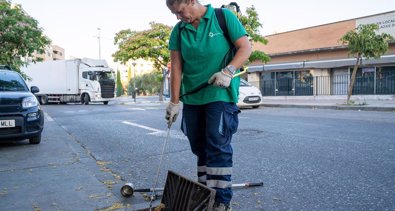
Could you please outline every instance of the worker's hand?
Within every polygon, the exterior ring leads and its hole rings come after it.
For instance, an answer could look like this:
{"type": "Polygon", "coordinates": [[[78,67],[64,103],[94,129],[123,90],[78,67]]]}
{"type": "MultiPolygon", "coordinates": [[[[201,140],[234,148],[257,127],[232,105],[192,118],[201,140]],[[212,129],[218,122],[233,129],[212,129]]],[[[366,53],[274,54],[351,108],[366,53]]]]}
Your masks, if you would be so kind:
{"type": "Polygon", "coordinates": [[[175,122],[177,117],[179,113],[179,104],[177,104],[170,102],[167,107],[166,109],[166,113],[165,118],[167,121],[168,127],[169,129],[173,122],[175,122]]]}
{"type": "Polygon", "coordinates": [[[211,76],[211,77],[208,82],[209,84],[213,84],[214,86],[223,87],[221,88],[226,88],[230,86],[230,83],[232,79],[232,75],[229,74],[223,70],[219,72],[218,72],[211,76]]]}

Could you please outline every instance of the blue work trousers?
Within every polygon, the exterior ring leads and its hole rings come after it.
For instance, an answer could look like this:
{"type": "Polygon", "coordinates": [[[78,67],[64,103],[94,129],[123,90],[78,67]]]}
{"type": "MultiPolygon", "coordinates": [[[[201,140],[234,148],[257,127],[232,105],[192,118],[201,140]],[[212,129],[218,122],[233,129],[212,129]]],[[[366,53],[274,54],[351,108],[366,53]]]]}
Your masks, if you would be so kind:
{"type": "Polygon", "coordinates": [[[220,203],[229,204],[232,197],[232,185],[231,181],[233,160],[232,162],[233,151],[231,145],[231,139],[233,134],[237,131],[238,123],[238,117],[239,109],[235,103],[221,102],[215,102],[202,105],[192,105],[184,104],[181,128],[189,140],[192,152],[197,156],[198,181],[216,190],[216,196],[215,201],[220,203]]]}

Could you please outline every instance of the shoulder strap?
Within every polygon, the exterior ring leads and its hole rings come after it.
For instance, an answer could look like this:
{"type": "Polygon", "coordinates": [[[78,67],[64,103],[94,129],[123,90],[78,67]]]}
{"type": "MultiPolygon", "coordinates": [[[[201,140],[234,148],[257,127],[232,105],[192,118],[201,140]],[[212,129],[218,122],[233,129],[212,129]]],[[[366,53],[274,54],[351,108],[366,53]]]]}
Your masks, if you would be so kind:
{"type": "Polygon", "coordinates": [[[222,8],[215,8],[215,11],[216,17],[219,23],[220,27],[223,32],[224,35],[231,46],[233,46],[233,44],[229,36],[228,30],[227,29],[226,22],[223,12],[222,8]]]}

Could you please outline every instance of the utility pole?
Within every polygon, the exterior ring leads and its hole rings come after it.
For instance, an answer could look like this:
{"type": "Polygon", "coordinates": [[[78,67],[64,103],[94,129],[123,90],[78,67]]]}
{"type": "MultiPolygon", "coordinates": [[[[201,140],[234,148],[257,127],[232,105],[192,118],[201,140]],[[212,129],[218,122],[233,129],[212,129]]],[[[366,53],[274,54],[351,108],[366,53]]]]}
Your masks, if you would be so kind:
{"type": "Polygon", "coordinates": [[[99,59],[101,59],[101,34],[100,36],[101,29],[99,28],[97,28],[98,32],[98,37],[97,35],[98,40],[99,52],[99,59]]]}

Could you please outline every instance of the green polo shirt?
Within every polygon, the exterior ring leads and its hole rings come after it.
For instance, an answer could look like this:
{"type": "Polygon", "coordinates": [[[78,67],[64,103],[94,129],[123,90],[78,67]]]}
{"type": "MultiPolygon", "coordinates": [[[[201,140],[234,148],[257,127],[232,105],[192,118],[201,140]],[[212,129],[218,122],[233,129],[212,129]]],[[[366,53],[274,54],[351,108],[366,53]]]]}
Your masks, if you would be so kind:
{"type": "MultiPolygon", "coordinates": [[[[232,57],[229,44],[221,29],[215,14],[214,8],[210,5],[206,5],[208,11],[200,21],[199,25],[196,30],[190,23],[179,22],[173,29],[169,41],[169,49],[175,51],[181,51],[182,59],[182,79],[180,95],[187,93],[204,83],[206,83],[213,74],[220,71],[231,61],[232,57]]],[[[237,102],[238,98],[238,91],[240,80],[238,76],[232,79],[230,87],[225,89],[210,85],[195,93],[184,96],[180,99],[183,103],[194,105],[199,105],[217,101],[230,102],[237,102]]],[[[229,37],[234,42],[241,37],[247,35],[245,29],[235,15],[229,10],[223,8],[223,12],[228,30],[229,37]]]]}

